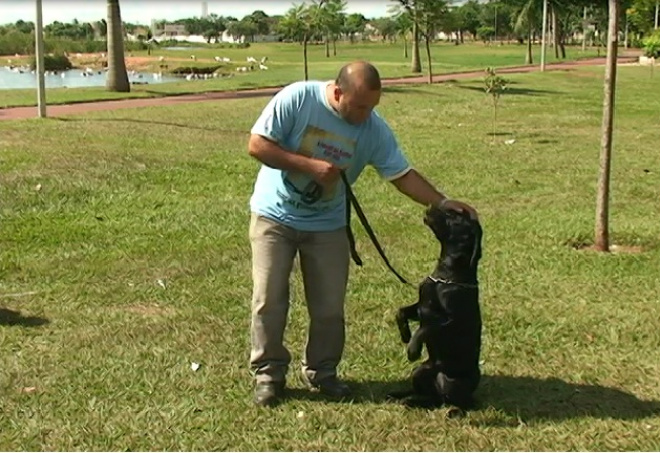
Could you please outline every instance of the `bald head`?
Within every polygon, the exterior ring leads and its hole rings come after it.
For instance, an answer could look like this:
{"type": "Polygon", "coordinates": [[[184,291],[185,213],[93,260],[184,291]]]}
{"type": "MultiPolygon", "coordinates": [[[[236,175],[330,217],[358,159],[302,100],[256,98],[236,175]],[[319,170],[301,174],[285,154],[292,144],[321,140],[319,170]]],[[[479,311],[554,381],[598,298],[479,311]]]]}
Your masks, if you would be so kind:
{"type": "Polygon", "coordinates": [[[357,90],[380,91],[382,86],[380,76],[378,70],[370,63],[363,61],[356,61],[345,65],[341,68],[339,73],[335,82],[344,93],[353,93],[357,90]]]}

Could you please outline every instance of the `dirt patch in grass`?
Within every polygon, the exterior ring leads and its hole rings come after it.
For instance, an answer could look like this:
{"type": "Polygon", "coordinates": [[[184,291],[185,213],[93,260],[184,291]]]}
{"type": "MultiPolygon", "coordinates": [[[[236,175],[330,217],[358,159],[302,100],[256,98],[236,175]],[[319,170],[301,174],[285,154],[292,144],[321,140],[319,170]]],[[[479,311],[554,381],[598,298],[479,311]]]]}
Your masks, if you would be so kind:
{"type": "MultiPolygon", "coordinates": [[[[638,245],[616,244],[611,244],[609,252],[615,254],[639,254],[644,252],[645,250],[642,246],[638,245]]],[[[574,240],[566,242],[570,247],[578,251],[598,252],[594,244],[583,240],[574,240]]]]}
{"type": "MultiPolygon", "coordinates": [[[[624,245],[614,244],[610,246],[610,252],[616,254],[636,254],[643,253],[644,249],[640,246],[632,246],[624,245]]],[[[594,245],[587,245],[589,246],[576,247],[576,250],[583,251],[597,251],[594,245]]]]}
{"type": "Polygon", "coordinates": [[[136,314],[147,317],[170,316],[174,314],[174,310],[168,307],[164,307],[154,303],[150,304],[143,304],[131,305],[123,308],[123,311],[136,314]]]}

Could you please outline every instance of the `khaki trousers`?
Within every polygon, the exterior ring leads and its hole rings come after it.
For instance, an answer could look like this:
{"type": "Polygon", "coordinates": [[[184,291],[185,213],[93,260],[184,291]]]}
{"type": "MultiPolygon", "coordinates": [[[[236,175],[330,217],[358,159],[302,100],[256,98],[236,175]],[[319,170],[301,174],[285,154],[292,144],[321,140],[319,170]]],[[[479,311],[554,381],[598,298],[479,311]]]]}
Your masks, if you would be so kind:
{"type": "Polygon", "coordinates": [[[349,266],[349,244],[345,228],[326,232],[306,232],[297,230],[253,213],[250,222],[249,236],[251,241],[253,290],[252,302],[250,366],[257,382],[284,382],[292,358],[283,341],[289,307],[289,280],[295,256],[299,254],[306,302],[310,321],[302,371],[313,384],[335,374],[343,353],[345,338],[344,305],[349,266]]]}

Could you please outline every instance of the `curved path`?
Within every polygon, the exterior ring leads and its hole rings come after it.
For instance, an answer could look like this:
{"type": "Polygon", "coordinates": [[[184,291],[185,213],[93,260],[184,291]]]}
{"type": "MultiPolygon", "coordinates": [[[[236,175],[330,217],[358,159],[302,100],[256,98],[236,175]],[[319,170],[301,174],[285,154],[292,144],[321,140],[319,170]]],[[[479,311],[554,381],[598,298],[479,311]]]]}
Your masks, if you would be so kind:
{"type": "MultiPolygon", "coordinates": [[[[174,95],[156,98],[148,98],[102,101],[47,106],[47,116],[52,117],[96,111],[153,106],[170,105],[193,102],[271,96],[278,92],[282,87],[274,87],[235,91],[210,92],[186,95],[174,95]]],[[[33,118],[38,116],[37,106],[0,109],[0,120],[5,120],[33,118]]],[[[568,62],[550,63],[546,65],[546,70],[567,70],[580,66],[588,66],[601,65],[605,63],[605,57],[599,57],[568,62]]],[[[435,83],[459,79],[466,79],[483,77],[485,71],[478,71],[460,72],[437,75],[432,78],[435,83]]],[[[428,76],[417,76],[419,77],[395,78],[383,79],[383,85],[423,84],[428,82],[428,76]]],[[[539,65],[527,65],[496,69],[498,73],[523,73],[540,71],[539,65]]],[[[631,56],[620,56],[617,63],[632,63],[637,61],[637,57],[631,56]]]]}

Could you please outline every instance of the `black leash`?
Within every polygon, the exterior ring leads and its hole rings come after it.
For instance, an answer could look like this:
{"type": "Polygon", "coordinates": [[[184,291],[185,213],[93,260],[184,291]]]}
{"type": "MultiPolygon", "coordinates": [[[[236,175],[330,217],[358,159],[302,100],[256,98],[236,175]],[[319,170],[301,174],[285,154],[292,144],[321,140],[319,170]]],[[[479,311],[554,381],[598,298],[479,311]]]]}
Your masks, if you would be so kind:
{"type": "Polygon", "coordinates": [[[356,265],[361,266],[363,263],[357,252],[355,244],[355,239],[351,227],[351,205],[353,206],[362,224],[374,245],[387,266],[397,277],[400,282],[406,284],[411,284],[397,272],[390,263],[374,233],[352,190],[344,171],[342,169],[341,177],[344,183],[346,191],[346,210],[347,232],[349,241],[351,256],[356,265]]]}

